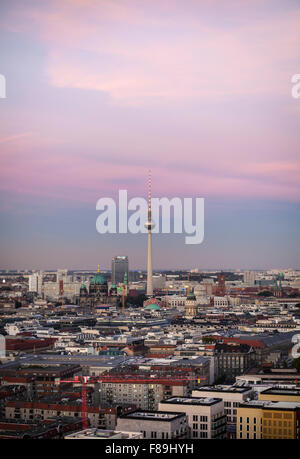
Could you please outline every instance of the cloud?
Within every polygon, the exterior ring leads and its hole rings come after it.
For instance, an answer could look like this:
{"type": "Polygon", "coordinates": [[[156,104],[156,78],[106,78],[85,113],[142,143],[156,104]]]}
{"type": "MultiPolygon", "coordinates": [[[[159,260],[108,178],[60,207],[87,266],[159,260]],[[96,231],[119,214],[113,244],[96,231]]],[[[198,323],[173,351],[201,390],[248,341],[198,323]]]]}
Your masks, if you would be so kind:
{"type": "Polygon", "coordinates": [[[56,87],[106,92],[114,103],[129,104],[141,104],[159,101],[182,101],[205,98],[219,99],[244,95],[286,94],[291,72],[295,71],[300,58],[299,39],[300,8],[284,12],[270,9],[268,17],[257,5],[270,5],[269,2],[253,2],[252,7],[240,9],[243,2],[235,1],[227,2],[229,10],[219,7],[225,14],[224,23],[212,19],[211,14],[219,3],[214,1],[192,2],[183,11],[181,2],[164,2],[149,6],[149,2],[122,2],[66,0],[59,2],[55,2],[44,8],[22,8],[15,14],[14,29],[33,34],[43,41],[48,50],[46,65],[49,82],[56,87]],[[232,15],[230,27],[225,23],[230,19],[229,11],[232,15]],[[255,15],[254,3],[261,14],[255,15]],[[86,56],[83,62],[83,52],[86,56]]]}

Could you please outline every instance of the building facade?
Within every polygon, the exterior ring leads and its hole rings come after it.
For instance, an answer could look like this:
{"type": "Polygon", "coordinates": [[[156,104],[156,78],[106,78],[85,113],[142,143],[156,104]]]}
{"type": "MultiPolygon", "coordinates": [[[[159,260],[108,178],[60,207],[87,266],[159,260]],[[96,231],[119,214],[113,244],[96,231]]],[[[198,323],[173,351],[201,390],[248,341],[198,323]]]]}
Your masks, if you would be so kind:
{"type": "Polygon", "coordinates": [[[195,439],[224,439],[226,436],[226,416],[224,410],[224,401],[218,398],[182,397],[172,397],[159,402],[159,410],[171,412],[182,412],[186,414],[189,428],[188,433],[188,438],[195,439]]]}

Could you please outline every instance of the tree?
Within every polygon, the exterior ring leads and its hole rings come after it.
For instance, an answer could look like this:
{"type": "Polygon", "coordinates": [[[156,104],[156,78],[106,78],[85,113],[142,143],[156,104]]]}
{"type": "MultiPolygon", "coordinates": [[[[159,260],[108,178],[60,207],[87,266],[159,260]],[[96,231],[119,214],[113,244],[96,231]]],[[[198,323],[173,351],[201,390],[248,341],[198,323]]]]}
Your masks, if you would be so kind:
{"type": "Polygon", "coordinates": [[[292,366],[297,369],[297,372],[300,372],[300,357],[297,358],[292,361],[292,366]]]}

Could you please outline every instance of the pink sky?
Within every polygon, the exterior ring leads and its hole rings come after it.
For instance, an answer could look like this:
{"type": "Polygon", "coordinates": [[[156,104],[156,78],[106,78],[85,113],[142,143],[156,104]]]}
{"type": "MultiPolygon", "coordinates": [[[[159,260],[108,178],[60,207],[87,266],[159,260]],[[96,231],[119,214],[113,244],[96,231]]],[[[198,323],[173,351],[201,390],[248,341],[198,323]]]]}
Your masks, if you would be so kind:
{"type": "Polygon", "coordinates": [[[299,126],[300,102],[291,97],[291,76],[300,72],[300,3],[294,0],[227,0],[154,1],[138,0],[54,0],[47,2],[14,0],[1,7],[0,24],[2,38],[0,72],[7,78],[7,99],[0,100],[2,119],[0,130],[0,185],[3,212],[29,214],[32,202],[47,208],[47,202],[55,200],[68,209],[77,205],[93,209],[100,196],[115,196],[118,189],[126,188],[131,196],[144,196],[147,170],[152,167],[155,196],[203,196],[208,200],[224,200],[229,203],[238,200],[280,202],[298,205],[300,197],[299,126]]]}

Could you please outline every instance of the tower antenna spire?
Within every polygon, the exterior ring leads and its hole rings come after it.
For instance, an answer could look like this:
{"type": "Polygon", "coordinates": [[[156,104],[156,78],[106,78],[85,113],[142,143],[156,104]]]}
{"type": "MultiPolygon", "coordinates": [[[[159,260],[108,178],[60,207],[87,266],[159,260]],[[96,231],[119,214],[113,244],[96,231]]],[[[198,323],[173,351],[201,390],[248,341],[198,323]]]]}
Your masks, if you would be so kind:
{"type": "Polygon", "coordinates": [[[152,182],[151,173],[151,169],[149,169],[148,172],[148,213],[150,212],[151,215],[151,194],[152,182]]]}
{"type": "Polygon", "coordinates": [[[151,208],[151,192],[152,184],[151,173],[151,169],[149,169],[148,172],[148,216],[146,224],[145,222],[145,227],[148,231],[148,239],[147,262],[147,296],[152,297],[153,295],[152,272],[152,229],[154,225],[152,221],[151,208]]]}

